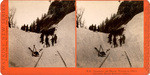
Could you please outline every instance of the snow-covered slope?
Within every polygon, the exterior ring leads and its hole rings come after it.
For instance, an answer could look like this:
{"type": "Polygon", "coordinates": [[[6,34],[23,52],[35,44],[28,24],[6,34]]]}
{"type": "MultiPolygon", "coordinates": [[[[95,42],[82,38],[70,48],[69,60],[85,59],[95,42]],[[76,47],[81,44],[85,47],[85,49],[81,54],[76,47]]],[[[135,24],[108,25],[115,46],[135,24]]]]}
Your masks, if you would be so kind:
{"type": "Polygon", "coordinates": [[[40,38],[40,34],[28,32],[26,32],[16,29],[10,28],[9,31],[9,66],[12,67],[34,67],[37,62],[39,58],[40,57],[32,57],[31,52],[28,48],[29,47],[33,48],[33,45],[35,45],[37,49],[39,49],[43,48],[42,53],[43,51],[43,54],[36,67],[65,67],[65,66],[57,51],[59,51],[59,52],[63,58],[68,68],[69,67],[74,67],[75,65],[75,30],[75,12],[72,12],[64,17],[62,21],[58,24],[58,27],[56,33],[58,37],[57,42],[58,40],[57,44],[54,45],[56,46],[52,46],[48,48],[44,48],[43,47],[43,46],[40,42],[39,44],[40,38]]]}
{"type": "Polygon", "coordinates": [[[71,67],[75,66],[75,12],[72,13],[68,15],[58,24],[58,28],[56,33],[58,36],[58,40],[59,38],[58,43],[59,45],[60,43],[60,47],[58,47],[60,52],[64,58],[64,59],[66,62],[68,66],[73,66],[71,67]]]}
{"type": "Polygon", "coordinates": [[[126,50],[130,58],[130,60],[132,63],[134,67],[143,67],[143,64],[144,60],[143,62],[144,53],[143,55],[144,51],[143,47],[144,45],[144,36],[143,38],[144,34],[144,19],[143,14],[144,16],[143,12],[138,14],[127,24],[127,26],[125,32],[127,43],[126,41],[126,46],[124,46],[128,49],[126,50]]]}
{"type": "Polygon", "coordinates": [[[34,66],[34,65],[38,58],[34,57],[32,57],[31,52],[28,48],[29,47],[33,47],[31,46],[36,45],[37,48],[38,46],[38,50],[40,48],[40,44],[38,44],[40,39],[37,37],[41,36],[39,34],[31,33],[27,32],[29,33],[16,29],[12,28],[9,28],[9,66],[12,67],[27,67],[34,66]]]}
{"type": "Polygon", "coordinates": [[[80,67],[99,67],[101,62],[103,61],[100,61],[104,59],[103,58],[99,58],[98,55],[97,51],[93,48],[96,47],[99,49],[99,48],[101,44],[104,49],[105,50],[109,48],[110,47],[108,43],[107,45],[107,34],[95,32],[88,30],[89,29],[78,28],[77,31],[77,66],[80,67]]]}
{"type": "Polygon", "coordinates": [[[112,48],[111,47],[107,42],[108,38],[107,39],[108,34],[94,32],[84,29],[78,28],[77,31],[77,67],[112,67],[143,67],[143,12],[142,12],[133,17],[133,19],[126,25],[125,29],[126,29],[124,33],[126,37],[126,42],[122,47],[112,48]],[[104,62],[105,57],[98,57],[98,54],[96,50],[94,50],[94,46],[95,47],[99,48],[99,44],[100,46],[101,44],[105,51],[108,49],[110,49],[110,53],[108,57],[102,65],[103,60],[104,62]],[[128,59],[129,56],[129,61],[128,59]],[[131,66],[130,64],[131,62],[131,66]]]}

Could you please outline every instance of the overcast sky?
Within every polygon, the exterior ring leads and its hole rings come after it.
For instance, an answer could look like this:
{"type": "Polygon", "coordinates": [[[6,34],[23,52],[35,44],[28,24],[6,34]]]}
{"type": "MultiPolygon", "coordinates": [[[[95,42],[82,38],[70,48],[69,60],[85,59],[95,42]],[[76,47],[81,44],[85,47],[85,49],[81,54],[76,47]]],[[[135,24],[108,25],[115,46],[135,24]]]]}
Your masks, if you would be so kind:
{"type": "Polygon", "coordinates": [[[29,25],[35,20],[36,20],[37,17],[41,18],[42,14],[47,13],[50,5],[50,2],[48,1],[9,1],[9,8],[16,8],[15,21],[16,19],[17,24],[16,24],[19,28],[24,24],[29,24],[29,25]]]}
{"type": "Polygon", "coordinates": [[[89,25],[94,24],[95,24],[99,25],[102,21],[106,19],[106,17],[110,18],[111,16],[111,14],[116,13],[117,13],[118,8],[120,3],[117,1],[77,1],[77,10],[80,9],[84,9],[83,20],[85,20],[85,26],[89,27],[89,25]]]}

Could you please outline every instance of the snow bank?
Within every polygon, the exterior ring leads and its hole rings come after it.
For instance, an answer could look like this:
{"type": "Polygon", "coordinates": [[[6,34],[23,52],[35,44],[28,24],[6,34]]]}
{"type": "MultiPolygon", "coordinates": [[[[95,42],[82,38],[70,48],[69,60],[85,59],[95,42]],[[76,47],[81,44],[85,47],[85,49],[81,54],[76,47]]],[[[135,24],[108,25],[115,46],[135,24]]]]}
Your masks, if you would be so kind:
{"type": "Polygon", "coordinates": [[[38,45],[40,39],[37,37],[41,36],[38,34],[27,32],[19,30],[20,29],[9,28],[9,66],[12,67],[29,67],[34,66],[38,58],[39,57],[32,57],[32,53],[31,52],[28,48],[29,47],[33,48],[33,45],[36,45],[37,49],[39,49],[41,47],[39,43],[38,45]]]}
{"type": "Polygon", "coordinates": [[[77,28],[77,66],[80,67],[99,67],[101,62],[102,62],[101,60],[105,59],[103,58],[98,57],[98,55],[97,51],[93,48],[96,47],[99,49],[99,48],[101,44],[104,49],[106,52],[106,48],[107,49],[110,47],[108,43],[107,45],[107,34],[96,32],[91,31],[87,29],[79,28],[77,28]]]}
{"type": "Polygon", "coordinates": [[[128,49],[126,50],[128,54],[133,65],[133,67],[143,67],[143,65],[144,59],[143,61],[144,53],[143,55],[144,51],[143,47],[144,41],[143,42],[144,36],[143,38],[144,34],[144,19],[143,14],[144,16],[143,12],[141,13],[140,13],[133,17],[133,19],[127,24],[126,29],[124,35],[125,33],[126,39],[126,46],[124,46],[128,49]]]}

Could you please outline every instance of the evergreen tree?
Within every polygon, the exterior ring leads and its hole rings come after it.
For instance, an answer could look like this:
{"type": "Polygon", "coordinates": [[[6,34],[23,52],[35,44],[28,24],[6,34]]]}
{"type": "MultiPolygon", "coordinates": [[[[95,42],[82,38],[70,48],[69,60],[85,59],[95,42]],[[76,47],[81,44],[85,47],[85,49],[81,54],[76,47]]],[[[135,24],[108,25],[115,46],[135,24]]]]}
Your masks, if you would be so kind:
{"type": "Polygon", "coordinates": [[[26,31],[28,32],[28,24],[26,27],[26,31]]]}
{"type": "Polygon", "coordinates": [[[40,19],[38,17],[36,20],[36,27],[37,25],[36,32],[39,33],[40,31],[40,19]]]}

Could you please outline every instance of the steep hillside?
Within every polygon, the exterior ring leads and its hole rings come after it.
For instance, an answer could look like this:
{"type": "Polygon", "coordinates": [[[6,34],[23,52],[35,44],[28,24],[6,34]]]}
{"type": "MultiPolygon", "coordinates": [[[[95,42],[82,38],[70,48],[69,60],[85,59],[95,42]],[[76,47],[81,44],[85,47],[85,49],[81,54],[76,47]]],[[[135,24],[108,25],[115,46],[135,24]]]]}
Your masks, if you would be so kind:
{"type": "Polygon", "coordinates": [[[102,33],[98,33],[97,31],[97,33],[90,31],[86,29],[80,28],[78,28],[77,31],[77,67],[99,67],[102,62],[101,60],[105,59],[103,58],[98,57],[98,55],[97,51],[93,48],[96,47],[99,49],[100,45],[102,45],[102,47],[103,47],[105,51],[109,48],[110,48],[109,44],[107,42],[107,34],[102,33]]]}
{"type": "Polygon", "coordinates": [[[123,30],[122,25],[126,25],[135,15],[143,11],[143,1],[123,1],[123,3],[122,1],[120,5],[119,5],[117,13],[112,15],[110,19],[107,18],[105,21],[105,23],[102,23],[100,26],[99,31],[107,33],[114,33],[112,32],[116,33],[116,32],[120,34],[118,35],[122,34],[122,31],[119,30],[123,30]]]}
{"type": "MultiPolygon", "coordinates": [[[[37,19],[31,23],[30,28],[29,32],[30,30],[30,32],[41,33],[49,35],[53,35],[53,33],[55,30],[55,27],[52,27],[54,26],[52,25],[57,25],[66,15],[74,11],[75,11],[75,1],[69,0],[71,1],[59,0],[55,0],[51,2],[49,7],[48,12],[44,13],[46,14],[43,14],[41,18],[37,17],[37,19]],[[52,28],[53,28],[54,28],[53,30],[52,28]]],[[[21,29],[24,30],[25,26],[22,26],[21,29]]]]}
{"type": "Polygon", "coordinates": [[[40,31],[43,31],[44,29],[44,31],[49,29],[52,25],[57,24],[64,18],[67,14],[72,12],[75,11],[75,1],[65,1],[61,0],[63,1],[56,1],[52,2],[52,3],[49,8],[48,13],[46,18],[44,18],[44,20],[40,26],[40,28],[41,26],[40,31]]]}
{"type": "Polygon", "coordinates": [[[33,58],[31,54],[30,50],[28,50],[28,47],[32,47],[34,44],[38,47],[40,48],[40,45],[36,43],[40,43],[39,42],[39,38],[35,38],[40,36],[41,35],[32,33],[27,33],[23,31],[17,29],[11,28],[9,28],[9,66],[12,67],[22,67],[27,66],[25,67],[33,66],[35,66],[33,65],[37,62],[35,61],[39,58],[33,58]],[[38,41],[36,41],[37,39],[38,41]],[[33,41],[35,42],[32,42],[33,41]]]}
{"type": "Polygon", "coordinates": [[[126,36],[126,42],[127,40],[126,45],[128,55],[129,53],[130,58],[131,62],[132,60],[133,66],[138,67],[143,67],[143,62],[144,56],[143,52],[144,54],[144,46],[143,48],[144,44],[144,18],[143,14],[144,16],[143,12],[138,14],[128,23],[127,22],[127,26],[126,29],[124,33],[126,36]]]}

